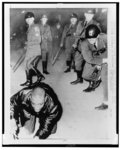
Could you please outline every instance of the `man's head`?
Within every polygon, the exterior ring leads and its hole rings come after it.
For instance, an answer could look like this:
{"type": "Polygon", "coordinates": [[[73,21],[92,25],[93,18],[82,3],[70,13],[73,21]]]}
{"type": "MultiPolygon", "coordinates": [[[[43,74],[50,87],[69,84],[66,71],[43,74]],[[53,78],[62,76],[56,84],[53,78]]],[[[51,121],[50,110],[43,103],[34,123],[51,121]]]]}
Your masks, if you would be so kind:
{"type": "Polygon", "coordinates": [[[31,12],[27,12],[25,15],[25,20],[26,22],[30,27],[31,23],[32,25],[35,19],[35,17],[33,13],[31,12]]]}
{"type": "Polygon", "coordinates": [[[94,9],[91,9],[87,10],[84,14],[84,15],[87,22],[88,22],[93,19],[93,18],[95,14],[95,10],[94,9]]]}
{"type": "Polygon", "coordinates": [[[78,18],[77,14],[73,13],[70,17],[70,21],[72,25],[75,25],[77,22],[78,18]]]}
{"type": "Polygon", "coordinates": [[[87,38],[90,44],[94,44],[95,43],[97,38],[101,31],[100,30],[98,26],[93,24],[89,25],[86,29],[86,31],[85,35],[86,33],[86,38],[87,38]]]}
{"type": "Polygon", "coordinates": [[[48,19],[47,15],[43,14],[45,15],[42,15],[41,21],[44,26],[47,22],[48,20],[48,19]]]}
{"type": "Polygon", "coordinates": [[[31,106],[32,106],[35,112],[39,112],[42,108],[44,106],[45,98],[45,90],[39,87],[37,87],[33,89],[32,92],[31,102],[31,106]]]}

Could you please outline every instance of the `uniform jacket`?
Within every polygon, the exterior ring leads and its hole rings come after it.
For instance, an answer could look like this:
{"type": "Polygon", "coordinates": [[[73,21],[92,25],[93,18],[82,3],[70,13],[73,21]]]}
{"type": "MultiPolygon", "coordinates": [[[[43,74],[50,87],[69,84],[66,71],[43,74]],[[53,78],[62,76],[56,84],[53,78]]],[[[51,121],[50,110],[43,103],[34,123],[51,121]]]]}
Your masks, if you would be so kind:
{"type": "Polygon", "coordinates": [[[61,42],[65,47],[67,49],[71,49],[72,46],[75,40],[75,34],[77,26],[77,23],[73,26],[70,24],[65,25],[62,35],[61,42]]]}
{"type": "Polygon", "coordinates": [[[27,35],[27,48],[26,57],[30,58],[34,56],[41,55],[41,50],[40,46],[41,40],[40,29],[38,25],[37,24],[33,24],[28,28],[27,35]]]}
{"type": "Polygon", "coordinates": [[[97,41],[97,48],[94,47],[94,45],[90,44],[88,40],[87,39],[81,43],[81,46],[80,44],[82,55],[83,57],[86,62],[84,67],[83,76],[84,78],[88,78],[89,76],[89,79],[92,74],[94,69],[95,69],[95,65],[101,65],[102,63],[103,58],[106,58],[107,57],[107,35],[103,33],[102,33],[98,36],[97,41]],[[96,56],[94,55],[93,55],[95,51],[99,51],[100,49],[104,48],[106,49],[103,53],[100,53],[102,54],[96,56]]]}
{"type": "Polygon", "coordinates": [[[42,50],[44,50],[48,51],[49,50],[52,43],[51,44],[52,40],[52,36],[50,26],[47,24],[43,26],[44,25],[40,24],[40,33],[42,37],[42,41],[41,46],[42,50]]]}
{"type": "Polygon", "coordinates": [[[88,26],[92,24],[97,25],[100,29],[99,25],[100,24],[96,21],[92,19],[91,21],[87,23],[85,20],[81,21],[79,21],[77,27],[75,35],[75,44],[77,44],[77,43],[80,38],[84,39],[85,37],[85,30],[87,27],[88,26]],[[80,35],[81,33],[81,37],[80,35]]]}
{"type": "Polygon", "coordinates": [[[57,44],[59,47],[60,45],[62,34],[62,30],[63,32],[62,25],[58,30],[56,26],[53,26],[52,29],[52,36],[53,44],[57,44]]]}
{"type": "Polygon", "coordinates": [[[54,126],[60,118],[62,114],[62,108],[57,96],[53,90],[50,86],[44,83],[40,83],[36,85],[36,86],[41,87],[45,90],[46,93],[44,106],[43,107],[40,111],[39,113],[36,113],[33,108],[32,108],[30,104],[31,94],[32,88],[33,88],[35,87],[35,86],[34,86],[30,88],[30,87],[25,88],[20,91],[11,97],[10,103],[11,105],[10,110],[11,108],[11,113],[10,117],[15,119],[17,124],[24,126],[26,122],[26,121],[30,119],[30,116],[38,117],[40,122],[40,125],[38,130],[36,134],[40,139],[44,139],[48,137],[51,133],[52,130],[54,126]]]}
{"type": "Polygon", "coordinates": [[[52,33],[52,52],[51,56],[54,57],[57,53],[60,47],[61,40],[62,34],[63,29],[61,25],[59,29],[55,26],[54,25],[51,29],[52,33]]]}

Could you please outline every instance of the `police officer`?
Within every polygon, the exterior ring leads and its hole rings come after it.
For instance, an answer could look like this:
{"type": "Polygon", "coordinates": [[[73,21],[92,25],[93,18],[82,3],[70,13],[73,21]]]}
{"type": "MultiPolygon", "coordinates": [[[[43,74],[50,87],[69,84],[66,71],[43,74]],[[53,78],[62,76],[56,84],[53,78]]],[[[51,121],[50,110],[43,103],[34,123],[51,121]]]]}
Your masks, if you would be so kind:
{"type": "Polygon", "coordinates": [[[99,23],[93,19],[95,14],[95,9],[87,9],[85,13],[84,14],[85,19],[81,21],[78,22],[76,33],[75,40],[74,44],[72,45],[77,51],[75,53],[75,58],[74,56],[75,64],[75,70],[77,74],[77,79],[75,81],[71,82],[72,86],[74,84],[83,83],[83,80],[82,75],[84,64],[85,63],[83,57],[81,53],[81,49],[80,52],[78,48],[81,43],[81,40],[82,42],[85,38],[85,30],[87,26],[88,28],[88,25],[93,24],[97,25],[98,27],[99,25],[99,23]]]}
{"type": "Polygon", "coordinates": [[[25,20],[28,26],[27,37],[27,47],[26,45],[27,49],[25,59],[26,68],[25,69],[27,81],[24,83],[20,85],[22,86],[26,85],[27,86],[32,84],[32,78],[35,74],[36,75],[38,79],[37,78],[37,82],[43,79],[44,79],[44,77],[37,68],[38,63],[40,59],[41,54],[41,50],[40,46],[41,40],[40,30],[38,25],[34,23],[35,18],[33,13],[31,12],[27,12],[25,16],[25,20]]]}
{"type": "MultiPolygon", "coordinates": [[[[83,41],[80,46],[84,60],[86,61],[84,68],[83,75],[82,75],[84,79],[95,82],[96,79],[98,84],[100,81],[100,79],[97,75],[97,79],[96,77],[93,77],[93,71],[94,71],[96,67],[96,69],[101,71],[101,79],[103,84],[104,100],[105,102],[107,99],[107,93],[104,93],[108,91],[107,88],[107,65],[104,60],[107,58],[107,35],[103,33],[100,33],[100,30],[98,26],[94,25],[89,25],[86,29],[86,40],[83,41]]],[[[93,83],[92,85],[90,81],[89,87],[85,90],[83,91],[89,92],[93,90],[93,83]]],[[[107,104],[104,104],[104,102],[101,106],[102,109],[106,109],[108,108],[107,104]]]]}
{"type": "Polygon", "coordinates": [[[64,71],[65,73],[70,72],[71,68],[72,61],[73,57],[73,52],[72,45],[74,44],[75,38],[75,34],[77,26],[77,23],[78,19],[77,14],[73,13],[70,17],[70,23],[66,25],[65,24],[64,30],[62,36],[60,47],[64,47],[63,46],[65,47],[66,59],[66,65],[69,67],[64,71]]]}
{"type": "Polygon", "coordinates": [[[52,58],[54,58],[54,57],[58,51],[60,47],[60,45],[62,34],[63,29],[61,24],[60,21],[55,22],[57,23],[52,27],[52,42],[53,40],[52,48],[53,46],[52,53],[52,58]]]}
{"type": "Polygon", "coordinates": [[[50,26],[47,24],[48,19],[47,15],[43,14],[41,19],[40,28],[40,33],[42,37],[41,47],[42,51],[42,59],[43,73],[48,74],[50,73],[47,71],[47,67],[48,59],[49,51],[51,50],[52,42],[52,38],[50,26]]]}

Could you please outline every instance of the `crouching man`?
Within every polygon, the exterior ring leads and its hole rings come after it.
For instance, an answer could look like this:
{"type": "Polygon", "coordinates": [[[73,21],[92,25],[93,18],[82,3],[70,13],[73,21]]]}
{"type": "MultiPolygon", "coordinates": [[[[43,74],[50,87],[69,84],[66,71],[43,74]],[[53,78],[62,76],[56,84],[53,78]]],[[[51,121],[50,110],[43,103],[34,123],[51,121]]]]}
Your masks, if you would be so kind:
{"type": "Polygon", "coordinates": [[[33,138],[44,139],[48,138],[48,136],[56,132],[57,127],[57,123],[60,119],[62,114],[62,108],[57,96],[53,90],[50,86],[46,84],[41,82],[42,83],[37,83],[37,84],[30,87],[25,88],[20,91],[11,97],[10,103],[11,107],[10,106],[11,112],[10,116],[11,122],[11,132],[14,138],[14,139],[29,138],[33,138]]]}

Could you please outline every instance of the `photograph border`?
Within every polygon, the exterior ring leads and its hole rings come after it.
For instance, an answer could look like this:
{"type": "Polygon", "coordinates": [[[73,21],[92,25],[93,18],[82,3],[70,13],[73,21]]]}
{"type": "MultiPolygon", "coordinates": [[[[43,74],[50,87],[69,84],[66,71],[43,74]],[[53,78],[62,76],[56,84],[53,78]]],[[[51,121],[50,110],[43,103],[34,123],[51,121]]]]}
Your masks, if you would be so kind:
{"type": "Polygon", "coordinates": [[[4,16],[5,18],[5,12],[4,12],[6,3],[7,4],[55,4],[59,3],[66,4],[93,4],[91,3],[96,4],[116,4],[116,133],[118,137],[118,144],[36,144],[38,145],[32,144],[34,145],[28,144],[11,144],[9,145],[3,144],[3,137],[2,140],[2,146],[5,147],[119,147],[119,2],[2,2],[2,134],[4,134],[5,127],[4,129],[5,121],[5,105],[4,101],[5,97],[5,71],[4,67],[5,63],[5,59],[4,50],[5,44],[4,37],[5,39],[4,33],[5,35],[5,30],[4,26],[5,24],[4,20],[5,22],[4,16]]]}

